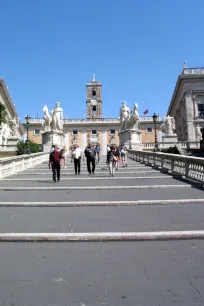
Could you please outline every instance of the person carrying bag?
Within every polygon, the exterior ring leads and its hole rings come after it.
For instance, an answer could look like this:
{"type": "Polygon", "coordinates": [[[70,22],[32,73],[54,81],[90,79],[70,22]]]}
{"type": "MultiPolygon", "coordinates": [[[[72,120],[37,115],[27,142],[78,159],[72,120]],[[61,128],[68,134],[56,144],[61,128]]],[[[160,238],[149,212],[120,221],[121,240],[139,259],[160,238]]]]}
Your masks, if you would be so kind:
{"type": "Polygon", "coordinates": [[[111,147],[109,152],[107,154],[107,163],[109,167],[110,175],[110,176],[114,177],[115,175],[116,164],[118,161],[117,154],[116,156],[116,151],[114,147],[111,147]]]}

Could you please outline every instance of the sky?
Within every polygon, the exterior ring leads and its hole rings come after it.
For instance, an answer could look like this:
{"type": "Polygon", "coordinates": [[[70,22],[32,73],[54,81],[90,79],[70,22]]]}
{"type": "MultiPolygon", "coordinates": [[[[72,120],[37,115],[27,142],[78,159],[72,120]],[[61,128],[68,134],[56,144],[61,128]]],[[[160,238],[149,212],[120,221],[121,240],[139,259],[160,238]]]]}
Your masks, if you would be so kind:
{"type": "Polygon", "coordinates": [[[188,67],[204,66],[204,58],[203,54],[204,44],[204,26],[203,22],[204,0],[198,0],[82,0],[0,0],[0,38],[0,77],[3,77],[21,120],[28,114],[34,118],[43,116],[42,108],[45,103],[50,110],[54,107],[56,100],[60,102],[63,109],[65,118],[82,118],[86,112],[86,83],[92,79],[92,74],[95,73],[97,81],[102,82],[103,114],[105,118],[118,117],[122,101],[126,101],[128,106],[132,109],[134,103],[138,103],[141,116],[147,108],[151,116],[155,111],[163,117],[166,113],[176,84],[177,79],[183,68],[183,63],[186,59],[188,67]]]}

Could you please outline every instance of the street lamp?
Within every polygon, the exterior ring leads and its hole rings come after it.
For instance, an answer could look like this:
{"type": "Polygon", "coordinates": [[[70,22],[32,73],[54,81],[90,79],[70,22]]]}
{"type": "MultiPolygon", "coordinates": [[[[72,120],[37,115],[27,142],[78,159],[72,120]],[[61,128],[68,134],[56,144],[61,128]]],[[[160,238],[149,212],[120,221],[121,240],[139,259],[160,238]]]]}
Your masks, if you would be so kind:
{"type": "Polygon", "coordinates": [[[27,153],[29,154],[30,153],[29,138],[28,131],[31,117],[27,114],[25,118],[27,134],[27,138],[26,142],[27,146],[27,153]]]}
{"type": "Polygon", "coordinates": [[[155,133],[155,146],[154,150],[156,151],[158,148],[157,134],[156,129],[156,123],[158,116],[154,113],[152,117],[153,118],[155,133]]]}
{"type": "Polygon", "coordinates": [[[129,149],[131,150],[132,149],[131,142],[131,131],[129,131],[129,149]]]}

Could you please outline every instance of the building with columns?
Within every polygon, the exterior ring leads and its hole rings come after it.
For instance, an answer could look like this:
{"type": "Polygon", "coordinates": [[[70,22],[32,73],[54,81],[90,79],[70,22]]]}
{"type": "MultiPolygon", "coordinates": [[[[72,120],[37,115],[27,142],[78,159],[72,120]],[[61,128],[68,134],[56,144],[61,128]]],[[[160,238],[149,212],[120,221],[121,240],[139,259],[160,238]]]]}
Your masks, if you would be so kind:
{"type": "MultiPolygon", "coordinates": [[[[94,74],[91,81],[86,83],[86,117],[81,119],[64,119],[63,121],[64,139],[65,145],[69,150],[74,145],[78,144],[84,150],[89,142],[96,143],[100,143],[102,154],[106,154],[107,145],[114,144],[119,145],[119,136],[120,122],[119,115],[120,103],[118,106],[118,113],[115,118],[105,118],[103,111],[102,84],[96,80],[95,76],[94,74]]],[[[42,138],[41,134],[45,131],[44,119],[40,118],[32,118],[29,125],[29,139],[40,144],[42,143],[42,138]]],[[[154,143],[154,125],[152,117],[144,116],[140,116],[140,128],[142,131],[142,142],[150,142],[154,143]]],[[[157,127],[159,128],[162,122],[159,116],[158,117],[157,127]]],[[[161,141],[161,137],[157,130],[158,141],[161,141]]],[[[61,105],[62,109],[63,105],[61,105]]]]}
{"type": "Polygon", "coordinates": [[[175,118],[176,126],[176,130],[178,137],[178,141],[191,141],[200,140],[200,128],[204,126],[204,68],[187,68],[186,63],[184,63],[184,67],[182,72],[179,76],[176,85],[167,114],[175,118]]]}

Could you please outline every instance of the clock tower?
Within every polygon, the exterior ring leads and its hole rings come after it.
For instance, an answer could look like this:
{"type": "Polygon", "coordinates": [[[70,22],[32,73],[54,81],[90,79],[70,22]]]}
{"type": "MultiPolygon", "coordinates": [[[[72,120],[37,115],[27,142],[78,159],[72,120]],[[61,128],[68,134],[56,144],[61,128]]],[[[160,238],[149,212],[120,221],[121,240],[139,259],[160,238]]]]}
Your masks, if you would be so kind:
{"type": "Polygon", "coordinates": [[[87,99],[86,97],[87,114],[87,118],[102,118],[102,97],[101,99],[102,84],[96,81],[95,76],[93,74],[92,81],[87,83],[86,85],[87,99]]]}

